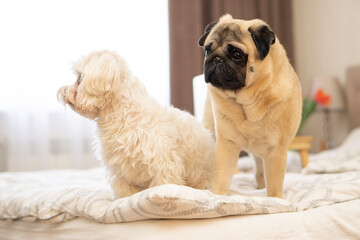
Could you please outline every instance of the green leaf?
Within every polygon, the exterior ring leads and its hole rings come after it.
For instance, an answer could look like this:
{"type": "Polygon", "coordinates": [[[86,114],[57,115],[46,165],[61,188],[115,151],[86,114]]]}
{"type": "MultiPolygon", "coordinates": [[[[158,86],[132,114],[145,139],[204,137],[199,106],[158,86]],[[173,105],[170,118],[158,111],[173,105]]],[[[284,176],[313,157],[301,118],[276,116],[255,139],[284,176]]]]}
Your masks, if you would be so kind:
{"type": "Polygon", "coordinates": [[[302,116],[299,128],[298,129],[297,135],[299,134],[303,126],[307,120],[312,114],[315,110],[317,105],[315,101],[312,99],[304,99],[302,109],[302,116]]]}

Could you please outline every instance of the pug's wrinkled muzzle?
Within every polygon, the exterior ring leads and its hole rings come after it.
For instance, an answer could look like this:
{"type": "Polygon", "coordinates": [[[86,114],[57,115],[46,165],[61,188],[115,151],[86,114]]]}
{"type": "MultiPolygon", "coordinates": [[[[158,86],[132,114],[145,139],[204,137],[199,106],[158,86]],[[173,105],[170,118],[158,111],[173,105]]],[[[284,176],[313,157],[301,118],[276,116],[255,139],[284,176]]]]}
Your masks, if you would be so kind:
{"type": "Polygon", "coordinates": [[[240,87],[244,84],[237,79],[236,72],[225,63],[222,58],[218,57],[214,57],[213,60],[207,63],[204,68],[205,80],[206,83],[209,83],[216,87],[219,87],[225,89],[235,89],[240,87]]]}

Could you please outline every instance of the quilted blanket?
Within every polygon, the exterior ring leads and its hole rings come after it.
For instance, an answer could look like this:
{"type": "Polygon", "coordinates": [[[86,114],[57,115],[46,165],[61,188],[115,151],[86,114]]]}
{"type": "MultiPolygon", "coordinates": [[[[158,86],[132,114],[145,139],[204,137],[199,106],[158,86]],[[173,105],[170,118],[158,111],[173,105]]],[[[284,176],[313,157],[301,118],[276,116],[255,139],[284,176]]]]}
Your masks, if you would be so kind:
{"type": "Polygon", "coordinates": [[[316,154],[311,155],[309,158],[309,164],[305,169],[301,172],[305,174],[316,173],[336,173],[350,171],[360,171],[360,127],[352,131],[341,145],[337,148],[326,151],[316,154]]]}
{"type": "Polygon", "coordinates": [[[286,176],[285,185],[285,199],[267,198],[264,190],[255,190],[253,177],[249,174],[234,176],[231,196],[224,196],[214,195],[210,191],[193,189],[188,187],[175,185],[164,185],[148,189],[129,197],[114,200],[112,193],[103,179],[103,172],[100,168],[80,171],[53,171],[22,173],[4,173],[0,175],[0,219],[21,219],[26,221],[45,220],[53,222],[61,222],[77,217],[85,217],[103,223],[125,222],[148,219],[164,219],[209,218],[235,215],[276,213],[302,210],[360,198],[360,171],[337,174],[317,175],[304,175],[292,173],[286,176]]]}
{"type": "Polygon", "coordinates": [[[256,190],[254,177],[250,174],[238,174],[233,177],[230,196],[224,196],[216,195],[206,190],[199,190],[188,187],[168,184],[148,189],[126,198],[114,199],[112,193],[105,180],[105,171],[101,168],[85,170],[67,170],[9,173],[0,173],[0,219],[21,219],[25,221],[44,220],[54,222],[62,222],[78,217],[84,217],[103,223],[128,222],[149,219],[175,219],[212,218],[233,215],[266,214],[305,210],[360,198],[360,171],[358,167],[360,155],[358,133],[339,148],[323,154],[316,159],[311,160],[308,168],[304,169],[302,174],[296,173],[287,173],[284,186],[284,199],[266,197],[265,190],[256,190]],[[304,174],[306,173],[327,172],[328,167],[332,173],[320,174],[304,174]],[[345,147],[348,154],[345,158],[342,152],[345,147]]]}

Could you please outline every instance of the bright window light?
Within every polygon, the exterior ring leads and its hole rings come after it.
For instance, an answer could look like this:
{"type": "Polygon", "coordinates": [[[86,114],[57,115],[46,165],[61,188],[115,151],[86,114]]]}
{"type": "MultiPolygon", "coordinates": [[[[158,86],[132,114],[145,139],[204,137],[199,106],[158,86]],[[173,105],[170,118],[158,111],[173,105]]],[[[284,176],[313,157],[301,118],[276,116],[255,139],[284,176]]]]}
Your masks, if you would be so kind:
{"type": "Polygon", "coordinates": [[[1,33],[0,48],[0,107],[1,111],[11,110],[32,111],[37,109],[58,110],[63,109],[56,99],[56,90],[63,85],[73,83],[76,79],[71,70],[71,63],[92,51],[108,49],[118,52],[128,63],[132,71],[145,85],[150,95],[154,96],[162,105],[168,105],[170,97],[169,90],[168,10],[167,0],[150,1],[146,0],[69,0],[59,1],[37,0],[14,0],[0,2],[0,29],[1,33]]]}

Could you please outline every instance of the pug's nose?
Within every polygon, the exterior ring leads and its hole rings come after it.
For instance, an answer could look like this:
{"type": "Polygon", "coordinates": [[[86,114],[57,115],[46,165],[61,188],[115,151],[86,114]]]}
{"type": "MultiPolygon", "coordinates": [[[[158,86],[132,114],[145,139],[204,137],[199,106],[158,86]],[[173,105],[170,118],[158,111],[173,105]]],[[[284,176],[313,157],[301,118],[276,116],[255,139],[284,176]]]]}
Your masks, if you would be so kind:
{"type": "Polygon", "coordinates": [[[217,65],[219,63],[223,63],[223,62],[222,58],[221,58],[217,56],[217,57],[214,58],[214,61],[217,65]]]}

